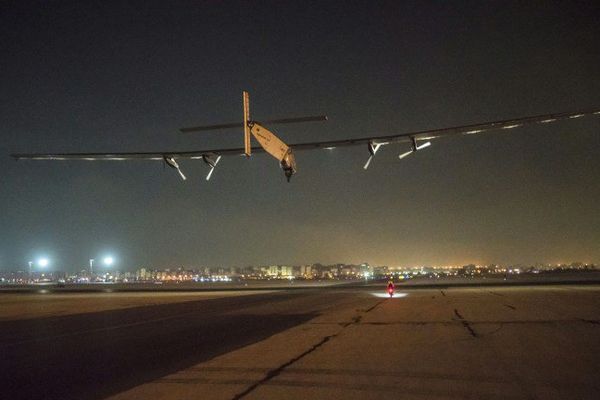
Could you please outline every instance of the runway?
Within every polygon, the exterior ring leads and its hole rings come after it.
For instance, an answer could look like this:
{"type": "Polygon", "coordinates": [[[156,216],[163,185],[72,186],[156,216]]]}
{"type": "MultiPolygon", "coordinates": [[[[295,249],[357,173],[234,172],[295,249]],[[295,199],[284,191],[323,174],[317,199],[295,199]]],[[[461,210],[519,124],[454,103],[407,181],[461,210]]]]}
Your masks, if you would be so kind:
{"type": "MultiPolygon", "coordinates": [[[[103,311],[90,313],[0,322],[0,352],[2,356],[0,375],[4,392],[10,394],[10,398],[37,399],[98,399],[132,386],[170,373],[223,353],[260,340],[314,317],[323,304],[338,301],[343,296],[320,293],[307,294],[279,292],[246,296],[218,298],[103,311]]],[[[69,307],[77,308],[79,300],[76,296],[69,307]]]]}
{"type": "MultiPolygon", "coordinates": [[[[323,288],[255,292],[251,295],[171,296],[147,294],[145,300],[122,307],[117,302],[94,311],[89,305],[93,300],[80,295],[61,301],[61,307],[48,308],[50,314],[0,320],[0,380],[4,399],[126,399],[145,398],[162,399],[197,398],[201,399],[330,398],[500,398],[594,398],[600,390],[600,286],[570,285],[566,286],[399,289],[395,299],[382,298],[379,286],[355,286],[330,290],[323,288]],[[60,313],[62,307],[78,307],[78,302],[88,304],[84,313],[60,313]]],[[[21,294],[25,304],[30,294],[21,294]]]]}

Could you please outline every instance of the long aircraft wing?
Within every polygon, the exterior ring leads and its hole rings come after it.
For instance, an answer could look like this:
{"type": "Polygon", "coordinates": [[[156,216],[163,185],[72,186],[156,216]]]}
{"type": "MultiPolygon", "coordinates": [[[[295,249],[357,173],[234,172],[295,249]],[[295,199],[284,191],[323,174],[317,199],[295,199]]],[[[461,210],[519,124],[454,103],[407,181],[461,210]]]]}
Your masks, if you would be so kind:
{"type": "Polygon", "coordinates": [[[325,141],[321,142],[303,143],[289,145],[295,150],[305,150],[317,148],[328,148],[357,145],[372,144],[382,144],[411,142],[413,138],[419,140],[431,140],[445,136],[458,135],[468,135],[477,134],[499,130],[507,130],[531,124],[548,124],[559,120],[574,119],[592,115],[600,115],[600,107],[599,109],[532,116],[460,126],[391,135],[376,136],[353,139],[325,141]]]}
{"type": "MultiPolygon", "coordinates": [[[[244,148],[229,148],[227,149],[199,150],[195,151],[174,151],[152,152],[126,152],[104,153],[32,153],[10,154],[16,160],[26,159],[33,160],[72,160],[95,161],[117,161],[140,160],[152,160],[163,161],[165,157],[180,159],[201,159],[205,156],[244,155],[244,148]]],[[[257,152],[263,151],[261,147],[252,148],[257,152]]]]}
{"type": "MultiPolygon", "coordinates": [[[[567,119],[574,119],[592,115],[600,115],[600,108],[588,110],[539,115],[446,128],[388,135],[363,137],[359,138],[289,144],[289,147],[295,150],[307,150],[371,144],[369,145],[381,145],[393,143],[409,143],[414,140],[430,140],[445,136],[456,135],[468,135],[500,130],[508,130],[530,124],[545,124],[567,119]]],[[[101,160],[112,161],[135,160],[154,160],[163,161],[165,157],[179,159],[201,159],[212,156],[244,155],[244,148],[227,148],[190,151],[127,152],[101,153],[24,153],[10,154],[14,159],[49,160],[77,160],[94,161],[101,160]]],[[[253,152],[265,152],[261,146],[251,148],[253,152]]]]}

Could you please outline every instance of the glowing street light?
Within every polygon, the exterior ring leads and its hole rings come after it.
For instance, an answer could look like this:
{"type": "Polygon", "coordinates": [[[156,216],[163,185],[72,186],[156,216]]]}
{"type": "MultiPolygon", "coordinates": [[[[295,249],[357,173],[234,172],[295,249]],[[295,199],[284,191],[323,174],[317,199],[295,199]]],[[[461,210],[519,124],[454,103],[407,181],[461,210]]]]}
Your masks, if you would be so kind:
{"type": "Polygon", "coordinates": [[[50,261],[46,258],[40,258],[38,261],[38,265],[43,268],[48,266],[49,262],[50,261]]]}
{"type": "Polygon", "coordinates": [[[113,257],[108,256],[103,259],[103,263],[107,266],[111,266],[114,262],[114,261],[113,257]]]}

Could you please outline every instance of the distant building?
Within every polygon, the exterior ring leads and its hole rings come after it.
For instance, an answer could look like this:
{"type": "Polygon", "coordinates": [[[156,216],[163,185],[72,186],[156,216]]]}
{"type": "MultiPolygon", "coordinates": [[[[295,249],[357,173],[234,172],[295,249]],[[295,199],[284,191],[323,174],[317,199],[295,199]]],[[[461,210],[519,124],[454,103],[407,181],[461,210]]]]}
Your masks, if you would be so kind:
{"type": "Polygon", "coordinates": [[[275,277],[278,276],[279,272],[279,267],[276,265],[272,265],[274,266],[270,266],[268,270],[268,275],[271,276],[275,277]]]}
{"type": "Polygon", "coordinates": [[[299,270],[299,274],[301,277],[308,278],[312,278],[313,274],[313,269],[311,265],[303,265],[305,266],[300,266],[299,270]]]}

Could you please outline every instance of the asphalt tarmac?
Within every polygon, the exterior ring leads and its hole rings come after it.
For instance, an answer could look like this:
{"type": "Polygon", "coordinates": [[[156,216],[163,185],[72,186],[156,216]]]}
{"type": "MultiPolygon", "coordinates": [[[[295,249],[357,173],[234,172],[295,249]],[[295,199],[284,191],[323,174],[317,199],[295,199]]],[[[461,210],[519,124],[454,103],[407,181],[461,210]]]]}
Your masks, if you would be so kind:
{"type": "MultiPolygon", "coordinates": [[[[219,355],[258,341],[315,317],[323,304],[338,301],[341,296],[324,293],[304,293],[295,291],[201,300],[103,311],[91,313],[0,322],[0,397],[10,399],[100,399],[128,388],[179,370],[219,355]],[[253,310],[266,304],[274,312],[257,314],[253,310]]],[[[78,308],[76,297],[70,307],[78,308]]]]}
{"type": "MultiPolygon", "coordinates": [[[[386,298],[380,286],[359,286],[332,289],[322,288],[254,292],[244,296],[188,297],[182,294],[179,302],[171,297],[146,294],[151,301],[120,308],[120,303],[94,311],[0,320],[0,397],[10,399],[168,399],[371,398],[443,399],[484,398],[546,399],[551,398],[595,399],[600,390],[600,286],[596,285],[442,288],[399,288],[394,299],[386,298]]],[[[74,296],[69,306],[76,308],[82,297],[74,296]]],[[[24,302],[32,294],[22,294],[24,302]]]]}

